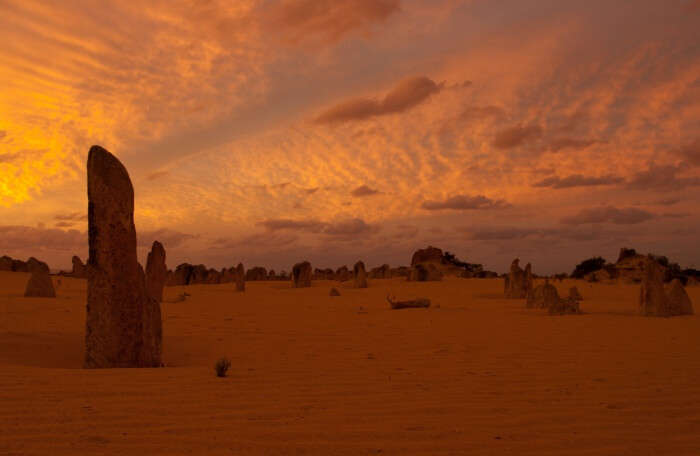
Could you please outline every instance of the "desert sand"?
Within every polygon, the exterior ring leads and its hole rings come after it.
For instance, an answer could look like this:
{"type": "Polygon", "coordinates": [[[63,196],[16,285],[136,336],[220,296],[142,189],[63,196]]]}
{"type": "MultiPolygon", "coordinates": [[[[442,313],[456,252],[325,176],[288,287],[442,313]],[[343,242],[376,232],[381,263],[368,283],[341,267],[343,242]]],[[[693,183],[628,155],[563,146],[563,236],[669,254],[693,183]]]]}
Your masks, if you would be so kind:
{"type": "MultiPolygon", "coordinates": [[[[245,293],[235,292],[235,284],[167,287],[163,302],[164,368],[83,370],[86,280],[61,277],[56,298],[23,298],[29,274],[0,271],[0,454],[251,454],[548,455],[697,455],[700,449],[700,317],[653,318],[637,316],[639,285],[609,284],[568,280],[554,283],[562,296],[575,284],[581,292],[584,315],[548,316],[545,310],[526,309],[524,300],[503,299],[503,280],[446,278],[440,282],[408,282],[402,279],[371,280],[367,289],[355,289],[350,282],[313,281],[311,288],[292,288],[289,282],[249,282],[245,293]],[[401,299],[428,297],[433,302],[429,309],[390,310],[385,296],[390,293],[401,299]],[[214,375],[213,363],[224,355],[233,362],[227,378],[214,375]],[[185,291],[191,295],[184,302],[171,302],[185,291]],[[333,285],[341,291],[340,297],[328,296],[333,285]]],[[[700,287],[687,288],[693,303],[700,303],[700,287]]]]}

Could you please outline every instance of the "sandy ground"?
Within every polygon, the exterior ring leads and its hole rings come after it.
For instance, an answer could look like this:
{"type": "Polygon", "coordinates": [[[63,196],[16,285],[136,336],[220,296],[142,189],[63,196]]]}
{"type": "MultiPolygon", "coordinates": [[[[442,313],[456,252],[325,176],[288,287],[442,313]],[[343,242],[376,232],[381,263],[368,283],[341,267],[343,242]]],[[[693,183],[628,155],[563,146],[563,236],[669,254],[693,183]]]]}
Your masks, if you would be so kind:
{"type": "MultiPolygon", "coordinates": [[[[578,283],[586,316],[550,317],[544,311],[524,309],[524,300],[502,300],[502,280],[455,279],[434,283],[409,283],[398,280],[371,280],[369,289],[355,290],[333,282],[316,281],[311,289],[291,289],[286,282],[248,283],[246,293],[236,293],[231,285],[166,288],[166,301],[185,290],[192,295],[183,303],[163,303],[165,369],[82,370],[86,281],[63,278],[55,299],[21,297],[29,274],[0,272],[0,455],[112,454],[421,455],[700,455],[700,316],[665,319],[636,316],[637,286],[578,283]],[[427,296],[440,308],[391,311],[384,298],[389,290],[399,298],[427,296]],[[220,356],[228,356],[233,363],[228,378],[216,378],[212,365],[220,356]],[[342,297],[328,297],[330,286],[339,286],[342,297]]],[[[700,314],[700,288],[688,288],[696,309],[700,314]]],[[[557,284],[563,294],[572,282],[557,284]]]]}

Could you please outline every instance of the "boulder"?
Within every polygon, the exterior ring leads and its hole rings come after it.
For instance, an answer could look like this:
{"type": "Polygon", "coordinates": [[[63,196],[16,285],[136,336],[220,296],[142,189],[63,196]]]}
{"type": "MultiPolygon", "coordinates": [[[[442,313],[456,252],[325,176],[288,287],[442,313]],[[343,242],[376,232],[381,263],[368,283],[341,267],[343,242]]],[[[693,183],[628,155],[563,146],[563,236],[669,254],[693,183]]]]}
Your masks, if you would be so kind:
{"type": "Polygon", "coordinates": [[[146,287],[148,296],[160,303],[163,301],[163,290],[167,277],[166,254],[164,247],[159,241],[153,241],[152,248],[147,257],[146,273],[146,287]]]}
{"type": "Polygon", "coordinates": [[[41,297],[52,298],[56,297],[55,290],[48,270],[40,267],[34,267],[31,273],[31,275],[26,287],[24,295],[26,297],[41,297]]]}
{"type": "Polygon", "coordinates": [[[305,262],[298,263],[293,266],[292,273],[292,286],[295,288],[311,287],[311,279],[312,271],[311,264],[307,261],[303,261],[305,262]]]}
{"type": "Polygon", "coordinates": [[[524,271],[519,265],[519,259],[515,258],[512,262],[508,276],[505,277],[504,292],[505,297],[511,299],[519,299],[526,298],[532,289],[533,283],[532,281],[531,266],[528,262],[524,271]]]}
{"type": "Polygon", "coordinates": [[[334,287],[330,289],[329,295],[332,296],[340,296],[340,293],[337,288],[334,287]]]}
{"type": "Polygon", "coordinates": [[[93,146],[90,150],[87,163],[89,259],[88,264],[85,368],[149,367],[161,366],[162,338],[160,303],[147,294],[144,270],[137,261],[137,246],[133,215],[134,209],[134,192],[128,173],[119,160],[100,146],[93,146]]]}
{"type": "Polygon", "coordinates": [[[354,288],[367,288],[368,284],[367,283],[367,276],[364,263],[362,261],[358,261],[353,267],[354,281],[354,288]]]}

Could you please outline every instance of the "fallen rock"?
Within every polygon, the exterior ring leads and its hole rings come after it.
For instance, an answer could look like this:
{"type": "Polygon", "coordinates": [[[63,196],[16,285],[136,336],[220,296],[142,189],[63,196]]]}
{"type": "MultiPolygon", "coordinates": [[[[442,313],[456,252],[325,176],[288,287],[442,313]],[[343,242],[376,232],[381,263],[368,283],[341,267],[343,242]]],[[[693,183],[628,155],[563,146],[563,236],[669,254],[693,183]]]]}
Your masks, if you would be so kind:
{"type": "Polygon", "coordinates": [[[329,295],[332,296],[340,296],[340,293],[337,288],[334,287],[330,289],[329,295]]]}
{"type": "Polygon", "coordinates": [[[128,173],[119,160],[100,146],[93,146],[90,150],[87,163],[89,256],[87,269],[88,275],[85,368],[156,367],[161,366],[162,337],[162,326],[159,302],[148,296],[144,271],[137,261],[137,246],[133,215],[134,209],[134,192],[128,173]]]}
{"type": "Polygon", "coordinates": [[[430,307],[431,303],[430,299],[424,298],[420,298],[413,300],[402,301],[398,301],[391,297],[387,295],[387,301],[389,302],[391,309],[398,310],[398,309],[415,308],[426,308],[430,307]]]}

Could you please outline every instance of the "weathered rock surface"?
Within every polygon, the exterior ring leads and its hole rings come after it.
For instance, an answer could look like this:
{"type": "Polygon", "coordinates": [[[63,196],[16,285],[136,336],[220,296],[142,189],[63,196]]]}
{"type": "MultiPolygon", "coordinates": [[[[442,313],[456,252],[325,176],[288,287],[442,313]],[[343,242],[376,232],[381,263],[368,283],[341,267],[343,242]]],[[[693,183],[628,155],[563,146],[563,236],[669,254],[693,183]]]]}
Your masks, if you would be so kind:
{"type": "Polygon", "coordinates": [[[425,281],[442,281],[443,275],[439,269],[435,265],[431,263],[418,263],[411,268],[409,275],[407,278],[408,281],[424,282],[425,281]]]}
{"type": "Polygon", "coordinates": [[[307,261],[303,261],[305,262],[298,263],[293,266],[292,273],[292,285],[294,288],[311,287],[311,279],[312,271],[311,264],[307,261]]]}
{"type": "Polygon", "coordinates": [[[159,241],[153,241],[152,248],[147,257],[146,276],[146,288],[149,296],[159,302],[163,302],[163,290],[167,277],[166,254],[164,247],[159,241]]]}
{"type": "Polygon", "coordinates": [[[519,259],[516,258],[511,265],[509,273],[505,280],[504,287],[504,293],[506,298],[515,299],[519,299],[526,298],[532,289],[532,280],[531,267],[529,263],[526,266],[525,270],[521,269],[519,265],[519,259]]]}
{"type": "Polygon", "coordinates": [[[413,254],[411,262],[412,267],[420,263],[429,263],[427,262],[441,263],[443,258],[443,253],[441,249],[432,246],[428,246],[427,248],[418,250],[413,254]]]}
{"type": "Polygon", "coordinates": [[[31,275],[26,287],[24,295],[26,297],[41,297],[52,298],[56,296],[54,287],[47,267],[46,269],[39,267],[34,267],[31,273],[31,275]]]}
{"type": "Polygon", "coordinates": [[[93,146],[89,152],[87,168],[88,176],[88,225],[89,245],[85,367],[92,368],[137,367],[157,367],[161,365],[162,324],[159,302],[148,296],[144,271],[137,261],[136,236],[133,217],[134,205],[134,191],[127,171],[117,158],[100,146],[93,146]]]}
{"type": "Polygon", "coordinates": [[[668,304],[671,315],[693,315],[694,311],[692,303],[688,294],[679,279],[674,279],[671,283],[667,292],[668,304]]]}
{"type": "Polygon", "coordinates": [[[245,287],[246,273],[243,264],[239,263],[236,268],[235,276],[236,290],[237,291],[241,292],[245,291],[245,287]]]}
{"type": "Polygon", "coordinates": [[[382,265],[374,268],[370,270],[369,274],[369,278],[378,279],[386,279],[391,278],[391,268],[387,263],[382,265]]]}
{"type": "Polygon", "coordinates": [[[692,303],[684,288],[677,278],[671,284],[668,291],[664,288],[664,281],[665,272],[664,267],[652,258],[646,258],[644,265],[644,275],[642,279],[639,304],[641,314],[647,316],[654,316],[667,317],[685,315],[691,315],[694,313],[692,303]]]}
{"type": "Polygon", "coordinates": [[[345,266],[341,266],[341,267],[337,269],[335,275],[335,279],[341,282],[343,282],[349,280],[351,275],[349,269],[345,266]]]}

